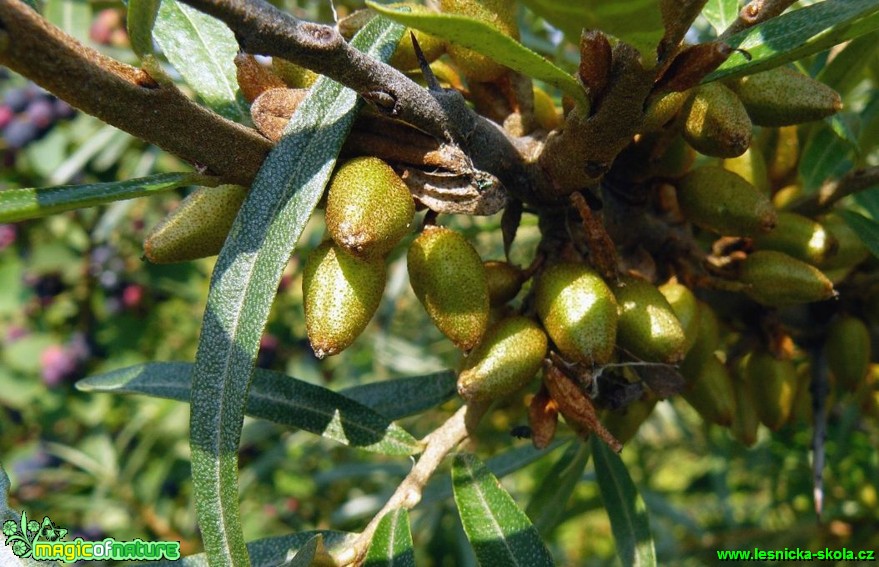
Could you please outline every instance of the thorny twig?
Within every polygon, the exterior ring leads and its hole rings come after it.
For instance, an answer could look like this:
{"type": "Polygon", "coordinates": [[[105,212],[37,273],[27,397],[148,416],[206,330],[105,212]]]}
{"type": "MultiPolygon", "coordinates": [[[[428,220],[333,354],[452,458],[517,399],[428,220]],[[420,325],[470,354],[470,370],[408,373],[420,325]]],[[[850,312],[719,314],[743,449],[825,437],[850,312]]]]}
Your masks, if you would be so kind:
{"type": "Polygon", "coordinates": [[[865,168],[852,170],[839,179],[830,179],[825,182],[817,193],[805,200],[794,205],[791,209],[804,215],[811,216],[828,210],[839,201],[846,197],[874,187],[879,186],[879,165],[865,168]]]}

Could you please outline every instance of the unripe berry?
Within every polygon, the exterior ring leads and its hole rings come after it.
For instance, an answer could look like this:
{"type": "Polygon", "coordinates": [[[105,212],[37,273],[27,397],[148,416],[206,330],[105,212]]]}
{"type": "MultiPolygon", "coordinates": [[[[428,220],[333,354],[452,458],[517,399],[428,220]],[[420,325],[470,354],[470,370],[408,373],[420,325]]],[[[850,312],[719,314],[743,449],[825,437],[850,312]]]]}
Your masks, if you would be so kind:
{"type": "Polygon", "coordinates": [[[744,153],[739,156],[731,158],[727,158],[723,160],[723,167],[729,171],[736,173],[763,193],[770,196],[771,190],[766,161],[762,152],[758,146],[752,145],[744,153]]]}
{"type": "Polygon", "coordinates": [[[785,253],[795,258],[818,266],[834,254],[838,246],[837,242],[824,227],[812,220],[796,213],[782,211],[777,213],[777,224],[775,229],[768,233],[756,236],[754,242],[758,249],[773,250],[785,253]]]}
{"type": "Polygon", "coordinates": [[[693,170],[679,181],[677,187],[678,204],[688,220],[700,227],[727,236],[749,236],[764,233],[773,229],[777,221],[777,215],[768,197],[738,175],[720,167],[712,166],[704,166],[693,170]]]}
{"type": "Polygon", "coordinates": [[[773,306],[781,306],[820,301],[834,297],[836,293],[830,280],[820,271],[814,267],[780,252],[770,251],[758,251],[749,255],[741,265],[739,280],[749,286],[744,292],[758,303],[773,306]]]}
{"type": "MultiPolygon", "coordinates": [[[[483,21],[509,36],[518,39],[519,35],[515,17],[516,13],[516,4],[507,0],[441,0],[440,5],[443,13],[459,14],[483,21]]],[[[506,72],[506,67],[481,54],[455,44],[448,44],[447,51],[461,72],[469,78],[481,82],[490,82],[497,79],[506,72]]]]}
{"type": "Polygon", "coordinates": [[[474,249],[459,233],[443,227],[428,226],[412,244],[408,253],[408,269],[412,288],[437,328],[462,350],[470,350],[480,341],[488,325],[489,313],[489,294],[483,263],[474,249]]]}
{"type": "Polygon", "coordinates": [[[685,110],[686,116],[683,133],[684,137],[693,148],[705,155],[717,157],[735,157],[745,152],[751,143],[752,126],[745,109],[735,94],[723,85],[715,82],[697,87],[690,102],[685,110]]]}
{"type": "Polygon", "coordinates": [[[613,293],[598,274],[585,266],[571,263],[564,263],[551,266],[541,275],[537,283],[535,297],[538,314],[547,332],[561,353],[570,360],[590,364],[603,364],[609,361],[612,355],[617,333],[618,311],[613,293]]]}
{"type": "Polygon", "coordinates": [[[670,304],[659,290],[649,282],[625,276],[619,285],[613,287],[619,310],[617,341],[620,347],[642,360],[673,364],[681,361],[685,353],[685,338],[683,329],[670,304]]]}
{"type": "Polygon", "coordinates": [[[670,305],[684,333],[685,338],[684,347],[684,353],[688,352],[695,342],[699,333],[700,315],[698,301],[690,289],[676,280],[670,280],[658,288],[670,305]]]}
{"type": "Polygon", "coordinates": [[[824,270],[833,270],[846,268],[850,269],[864,260],[869,256],[869,251],[860,238],[842,218],[834,214],[829,214],[819,221],[837,243],[836,250],[829,254],[818,267],[824,270]]]}
{"type": "Polygon", "coordinates": [[[490,305],[493,307],[498,307],[505,304],[514,298],[519,292],[524,280],[524,276],[521,270],[507,262],[499,261],[485,261],[484,266],[489,291],[490,305]]]}
{"type": "Polygon", "coordinates": [[[712,352],[703,361],[701,365],[695,366],[685,361],[682,371],[688,382],[681,396],[695,409],[704,420],[718,425],[729,426],[733,423],[735,412],[735,397],[732,380],[727,369],[712,352]]]}
{"type": "Polygon", "coordinates": [[[535,85],[533,88],[534,100],[534,115],[536,120],[540,127],[548,131],[554,130],[563,124],[563,116],[548,93],[535,85]]]}
{"type": "Polygon", "coordinates": [[[348,253],[330,241],[326,241],[313,251],[307,259],[303,274],[303,300],[305,312],[307,334],[317,358],[339,353],[353,343],[370,321],[380,302],[386,280],[386,266],[382,258],[362,260],[348,253]]]}
{"type": "Polygon", "coordinates": [[[222,185],[215,187],[200,187],[184,199],[181,204],[150,231],[144,242],[144,255],[150,262],[159,264],[189,261],[219,254],[247,192],[246,187],[235,185],[222,185]]]}
{"type": "Polygon", "coordinates": [[[850,391],[855,391],[862,384],[869,369],[871,354],[871,341],[868,328],[859,318],[849,315],[840,317],[831,323],[827,331],[827,337],[824,348],[830,370],[836,378],[837,384],[850,391]]]}
{"type": "Polygon", "coordinates": [[[753,394],[753,399],[756,410],[761,422],[773,431],[778,430],[789,418],[794,402],[798,382],[795,368],[791,360],[778,360],[765,350],[758,350],[747,356],[744,362],[744,376],[753,394]]]}
{"type": "Polygon", "coordinates": [[[778,67],[773,69],[744,77],[729,84],[739,97],[753,123],[760,126],[782,126],[793,125],[816,120],[832,115],[842,109],[842,104],[839,94],[821,82],[788,68],[778,67]]]}
{"type": "Polygon", "coordinates": [[[753,446],[757,440],[757,434],[760,422],[754,402],[755,395],[747,381],[742,378],[740,368],[733,380],[733,388],[735,400],[735,412],[731,428],[732,437],[747,447],[753,446]]]}
{"type": "Polygon", "coordinates": [[[458,381],[458,393],[467,401],[483,401],[492,400],[514,392],[526,384],[533,378],[539,369],[547,349],[547,337],[538,324],[532,320],[521,316],[514,316],[501,321],[488,330],[484,338],[477,347],[472,350],[465,360],[458,381]]]}
{"type": "Polygon", "coordinates": [[[653,411],[658,401],[656,397],[651,396],[645,399],[638,400],[631,404],[620,410],[610,411],[606,413],[602,421],[607,430],[621,443],[624,444],[634,437],[643,423],[650,415],[653,411]]]}
{"type": "Polygon", "coordinates": [[[406,185],[388,164],[375,157],[359,157],[344,163],[335,173],[330,184],[326,208],[326,225],[333,240],[348,251],[360,257],[377,257],[386,255],[409,230],[415,210],[414,201],[406,185]]]}

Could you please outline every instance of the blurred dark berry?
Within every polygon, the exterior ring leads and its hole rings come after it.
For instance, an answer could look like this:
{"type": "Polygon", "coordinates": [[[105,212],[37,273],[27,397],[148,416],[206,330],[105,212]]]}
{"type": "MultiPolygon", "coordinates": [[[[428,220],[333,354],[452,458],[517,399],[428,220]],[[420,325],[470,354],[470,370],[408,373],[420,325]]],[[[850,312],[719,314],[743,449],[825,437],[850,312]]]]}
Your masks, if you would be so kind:
{"type": "Polygon", "coordinates": [[[60,99],[54,99],[53,103],[55,116],[59,119],[68,119],[72,118],[75,114],[75,109],[69,104],[67,102],[60,99]]]}
{"type": "Polygon", "coordinates": [[[4,97],[3,102],[4,106],[8,106],[13,113],[18,113],[24,111],[32,99],[31,94],[24,88],[14,88],[7,91],[4,97]]]}
{"type": "Polygon", "coordinates": [[[5,128],[14,118],[15,114],[10,107],[4,105],[0,107],[0,129],[5,128]]]}
{"type": "Polygon", "coordinates": [[[121,297],[122,303],[125,308],[130,310],[135,309],[140,305],[143,300],[144,294],[144,288],[138,284],[129,284],[123,288],[121,297]]]}
{"type": "Polygon", "coordinates": [[[266,334],[261,337],[259,349],[256,362],[256,366],[262,368],[270,368],[276,359],[277,357],[277,351],[280,343],[277,337],[270,334],[266,334]]]}
{"type": "Polygon", "coordinates": [[[81,363],[87,361],[92,355],[94,349],[86,334],[82,332],[75,332],[68,343],[67,348],[70,354],[74,357],[77,362],[81,363]]]}
{"type": "Polygon", "coordinates": [[[118,273],[110,270],[104,270],[98,277],[98,282],[105,290],[112,291],[118,287],[120,283],[120,278],[118,273]]]}
{"type": "Polygon", "coordinates": [[[117,253],[113,247],[106,245],[98,245],[91,252],[91,263],[96,266],[102,266],[117,253]]]}
{"type": "Polygon", "coordinates": [[[41,372],[43,381],[47,386],[52,387],[59,385],[63,380],[73,375],[77,369],[78,363],[76,357],[69,349],[59,345],[52,345],[43,350],[40,356],[41,372]]]}
{"type": "Polygon", "coordinates": [[[0,224],[0,252],[11,246],[16,241],[17,233],[16,225],[11,224],[0,224]]]}
{"type": "Polygon", "coordinates": [[[55,121],[54,104],[50,99],[44,98],[38,98],[30,104],[25,112],[26,117],[38,128],[42,130],[47,128],[55,121]]]}
{"type": "Polygon", "coordinates": [[[6,333],[5,341],[8,345],[22,338],[26,337],[29,333],[28,329],[24,327],[15,325],[12,325],[7,328],[6,333]]]}
{"type": "Polygon", "coordinates": [[[45,304],[65,290],[65,286],[59,274],[47,274],[38,277],[30,284],[36,294],[41,300],[45,304]]]}
{"type": "Polygon", "coordinates": [[[14,120],[3,129],[3,137],[10,148],[20,149],[38,137],[39,133],[39,128],[34,124],[24,119],[19,118],[14,120]]]}

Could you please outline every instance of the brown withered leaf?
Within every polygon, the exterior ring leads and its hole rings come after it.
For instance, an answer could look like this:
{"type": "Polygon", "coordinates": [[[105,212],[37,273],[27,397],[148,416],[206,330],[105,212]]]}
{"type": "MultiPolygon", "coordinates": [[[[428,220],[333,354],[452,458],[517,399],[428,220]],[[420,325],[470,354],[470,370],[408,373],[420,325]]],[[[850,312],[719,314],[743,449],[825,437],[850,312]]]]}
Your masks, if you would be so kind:
{"type": "Polygon", "coordinates": [[[276,142],[280,139],[284,129],[298,106],[308,93],[307,89],[273,88],[264,92],[256,99],[251,107],[251,116],[255,126],[260,133],[271,141],[276,142]]]}
{"type": "Polygon", "coordinates": [[[543,449],[549,445],[553,440],[557,427],[559,409],[557,403],[551,398],[545,384],[532,399],[529,408],[529,424],[531,428],[531,437],[533,445],[538,450],[543,449]]]}
{"type": "Polygon", "coordinates": [[[580,79],[587,90],[593,107],[592,112],[594,113],[601,101],[610,80],[613,58],[611,45],[606,35],[601,30],[583,30],[580,41],[580,60],[578,73],[580,79]]]}
{"type": "Polygon", "coordinates": [[[618,453],[622,450],[622,445],[604,426],[600,421],[595,408],[590,398],[569,378],[560,370],[548,361],[544,368],[544,382],[553,400],[557,403],[559,411],[570,425],[576,430],[582,430],[586,432],[593,432],[613,450],[618,453]]]}
{"type": "Polygon", "coordinates": [[[664,399],[675,395],[683,391],[686,385],[686,381],[674,366],[661,364],[638,366],[634,368],[636,373],[659,398],[664,399]]]}
{"type": "Polygon", "coordinates": [[[592,211],[584,196],[579,192],[575,192],[570,195],[571,201],[581,217],[585,232],[586,244],[590,253],[590,259],[593,265],[604,278],[611,280],[617,280],[618,260],[615,245],[602,222],[592,211]]]}
{"type": "Polygon", "coordinates": [[[666,90],[665,91],[683,92],[699,84],[703,78],[716,69],[734,52],[734,48],[723,42],[717,41],[689,46],[681,51],[672,61],[655,83],[654,91],[666,90]]]}
{"type": "Polygon", "coordinates": [[[275,74],[269,69],[260,64],[252,55],[240,53],[234,58],[237,74],[237,80],[242,93],[247,101],[252,103],[264,92],[273,88],[284,88],[286,86],[282,79],[275,74]]]}

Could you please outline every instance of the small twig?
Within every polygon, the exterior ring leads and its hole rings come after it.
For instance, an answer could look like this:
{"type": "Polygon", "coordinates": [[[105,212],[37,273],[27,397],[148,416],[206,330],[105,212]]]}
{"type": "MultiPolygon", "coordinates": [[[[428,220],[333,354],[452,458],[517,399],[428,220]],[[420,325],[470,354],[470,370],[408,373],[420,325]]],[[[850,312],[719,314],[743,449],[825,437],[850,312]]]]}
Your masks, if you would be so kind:
{"type": "Polygon", "coordinates": [[[740,11],[737,19],[720,35],[720,40],[725,39],[741,31],[754,26],[779,15],[797,1],[795,0],[753,0],[744,6],[740,11]]]}
{"type": "Polygon", "coordinates": [[[879,186],[879,165],[850,171],[840,179],[830,179],[825,182],[817,193],[792,206],[790,209],[807,216],[811,216],[828,210],[839,201],[846,197],[867,189],[879,186]]]}
{"type": "Polygon", "coordinates": [[[385,505],[374,517],[349,548],[336,557],[337,563],[341,565],[359,564],[364,557],[380,520],[386,513],[399,508],[411,509],[420,502],[425,487],[442,462],[445,456],[469,436],[491,404],[471,404],[462,407],[441,426],[423,439],[424,451],[415,465],[385,505]]]}
{"type": "Polygon", "coordinates": [[[22,1],[1,1],[0,6],[0,63],[21,74],[83,111],[164,149],[232,183],[249,185],[271,148],[271,144],[252,130],[223,118],[191,101],[171,85],[157,83],[144,71],[121,63],[81,44],[48,22],[22,1]]]}

